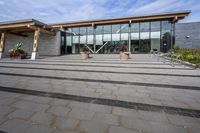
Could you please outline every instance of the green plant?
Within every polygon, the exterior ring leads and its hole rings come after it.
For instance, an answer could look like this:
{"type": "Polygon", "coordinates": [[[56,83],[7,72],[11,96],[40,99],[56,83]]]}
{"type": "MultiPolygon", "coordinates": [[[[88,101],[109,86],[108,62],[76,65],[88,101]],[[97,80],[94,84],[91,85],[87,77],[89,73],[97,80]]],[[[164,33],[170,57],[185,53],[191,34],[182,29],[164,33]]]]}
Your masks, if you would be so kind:
{"type": "Polygon", "coordinates": [[[128,46],[126,45],[122,45],[120,48],[120,52],[128,52],[128,46]]]}
{"type": "Polygon", "coordinates": [[[23,43],[20,42],[16,44],[13,49],[9,50],[9,56],[12,57],[19,57],[19,56],[23,58],[24,58],[28,55],[27,54],[23,49],[22,51],[22,47],[23,43]]]}
{"type": "Polygon", "coordinates": [[[176,44],[175,46],[174,44],[174,50],[176,51],[180,49],[180,46],[176,44]]]}

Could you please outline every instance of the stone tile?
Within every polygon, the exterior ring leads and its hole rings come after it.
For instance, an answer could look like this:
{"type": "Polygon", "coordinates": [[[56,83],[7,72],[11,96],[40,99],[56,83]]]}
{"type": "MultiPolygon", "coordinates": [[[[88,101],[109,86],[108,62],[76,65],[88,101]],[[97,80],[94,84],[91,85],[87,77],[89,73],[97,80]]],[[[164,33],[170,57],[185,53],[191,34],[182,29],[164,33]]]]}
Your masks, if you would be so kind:
{"type": "Polygon", "coordinates": [[[5,123],[0,126],[0,131],[2,131],[10,133],[27,133],[25,132],[27,128],[31,126],[30,124],[23,120],[13,119],[11,120],[9,120],[5,122],[5,123]]]}
{"type": "Polygon", "coordinates": [[[87,109],[83,109],[79,108],[81,109],[76,108],[78,109],[72,108],[72,110],[69,114],[69,116],[68,114],[69,118],[71,118],[79,120],[91,120],[94,114],[94,112],[86,110],[87,109]]]}
{"type": "Polygon", "coordinates": [[[145,132],[150,133],[148,132],[152,133],[150,132],[154,133],[152,131],[152,127],[149,121],[138,119],[140,118],[137,118],[129,116],[121,116],[119,120],[120,122],[120,126],[122,126],[126,128],[128,128],[139,131],[140,132],[145,132]]]}
{"type": "Polygon", "coordinates": [[[117,126],[111,126],[109,129],[109,133],[140,133],[135,130],[134,132],[134,130],[130,130],[130,129],[117,126]]]}
{"type": "Polygon", "coordinates": [[[28,119],[36,112],[33,110],[29,109],[25,108],[27,109],[18,109],[13,112],[7,116],[11,119],[16,118],[24,119],[28,119]]]}
{"type": "Polygon", "coordinates": [[[119,118],[120,117],[112,114],[99,113],[95,113],[95,114],[92,120],[95,121],[101,122],[111,125],[119,125],[119,121],[118,120],[119,118]]]}
{"type": "Polygon", "coordinates": [[[113,107],[112,114],[122,116],[131,116],[132,117],[139,118],[138,113],[138,111],[132,109],[128,109],[119,107],[113,107]]]}
{"type": "Polygon", "coordinates": [[[90,111],[98,112],[105,113],[111,113],[112,107],[110,106],[103,105],[91,104],[89,108],[90,111]]]}
{"type": "Polygon", "coordinates": [[[157,122],[151,122],[152,129],[152,133],[187,133],[187,130],[183,127],[173,125],[169,124],[164,124],[157,122]]]}
{"type": "Polygon", "coordinates": [[[85,109],[89,109],[91,105],[90,103],[86,103],[73,101],[72,102],[71,101],[67,107],[74,109],[73,108],[85,109]]]}
{"type": "Polygon", "coordinates": [[[51,113],[57,116],[67,116],[67,115],[70,111],[72,109],[62,106],[53,106],[49,109],[48,110],[47,112],[51,113]]]}
{"type": "Polygon", "coordinates": [[[80,130],[81,132],[92,133],[104,133],[108,131],[108,125],[104,123],[97,122],[91,121],[81,121],[80,126],[80,130]]]}
{"type": "Polygon", "coordinates": [[[197,120],[199,119],[190,117],[175,115],[171,115],[167,114],[167,118],[169,119],[170,123],[175,124],[173,125],[185,126],[189,126],[187,127],[194,126],[200,126],[200,121],[197,120]]]}
{"type": "Polygon", "coordinates": [[[48,127],[47,127],[40,125],[34,125],[30,126],[28,129],[27,127],[26,133],[55,133],[54,130],[48,127]]]}
{"type": "Polygon", "coordinates": [[[58,99],[54,99],[51,103],[51,105],[60,106],[67,106],[70,102],[66,100],[58,99]]]}
{"type": "Polygon", "coordinates": [[[54,117],[54,116],[48,113],[40,112],[38,112],[34,114],[31,118],[31,120],[35,123],[37,123],[43,125],[47,125],[47,126],[51,124],[54,117]]]}
{"type": "Polygon", "coordinates": [[[46,104],[33,103],[35,102],[27,101],[20,101],[16,102],[16,103],[11,106],[13,106],[17,108],[30,110],[35,111],[44,111],[45,110],[50,106],[46,104]]]}
{"type": "Polygon", "coordinates": [[[9,106],[1,106],[0,109],[0,116],[6,115],[15,110],[16,109],[9,106]]]}
{"type": "Polygon", "coordinates": [[[167,123],[169,122],[165,113],[156,112],[146,111],[138,111],[138,115],[140,119],[148,121],[162,122],[167,123]]]}
{"type": "Polygon", "coordinates": [[[58,129],[62,130],[71,129],[72,130],[73,129],[78,125],[79,121],[80,120],[68,119],[60,117],[57,117],[55,121],[55,125],[58,129]]]}

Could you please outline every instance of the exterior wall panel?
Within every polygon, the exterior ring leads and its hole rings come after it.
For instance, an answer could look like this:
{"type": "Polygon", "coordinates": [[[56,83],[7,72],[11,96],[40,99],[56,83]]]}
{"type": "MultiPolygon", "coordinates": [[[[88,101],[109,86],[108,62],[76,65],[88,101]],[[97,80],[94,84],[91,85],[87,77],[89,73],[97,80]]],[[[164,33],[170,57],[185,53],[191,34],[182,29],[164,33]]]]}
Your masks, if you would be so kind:
{"type": "Polygon", "coordinates": [[[187,48],[200,48],[200,22],[193,22],[191,23],[177,23],[175,27],[175,44],[179,45],[180,47],[187,48]]]}
{"type": "MultiPolygon", "coordinates": [[[[38,51],[39,55],[43,55],[52,56],[60,55],[60,32],[57,32],[56,36],[53,36],[46,34],[41,33],[39,38],[39,42],[38,51]]],[[[33,39],[34,33],[27,33],[28,37],[24,37],[8,34],[6,37],[6,39],[4,53],[5,56],[8,56],[8,53],[10,49],[14,48],[14,47],[18,42],[22,42],[23,44],[22,48],[29,54],[27,55],[31,55],[33,48],[33,39]]]]}

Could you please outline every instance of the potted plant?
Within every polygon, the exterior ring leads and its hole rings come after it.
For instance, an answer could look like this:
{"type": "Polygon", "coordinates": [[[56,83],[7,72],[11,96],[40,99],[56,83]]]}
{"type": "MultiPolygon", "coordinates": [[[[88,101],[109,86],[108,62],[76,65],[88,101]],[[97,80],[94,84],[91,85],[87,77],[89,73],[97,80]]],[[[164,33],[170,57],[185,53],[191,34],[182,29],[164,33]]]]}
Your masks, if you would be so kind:
{"type": "Polygon", "coordinates": [[[120,60],[128,60],[130,53],[129,51],[128,53],[128,49],[127,45],[122,45],[120,49],[120,60]]]}
{"type": "Polygon", "coordinates": [[[80,55],[81,59],[85,59],[84,60],[89,58],[89,55],[90,53],[88,49],[85,45],[80,45],[80,55]]]}
{"type": "Polygon", "coordinates": [[[27,55],[27,53],[23,50],[22,49],[22,42],[21,44],[20,42],[16,44],[14,48],[14,49],[9,50],[9,55],[12,60],[13,58],[16,59],[26,59],[27,55]]]}

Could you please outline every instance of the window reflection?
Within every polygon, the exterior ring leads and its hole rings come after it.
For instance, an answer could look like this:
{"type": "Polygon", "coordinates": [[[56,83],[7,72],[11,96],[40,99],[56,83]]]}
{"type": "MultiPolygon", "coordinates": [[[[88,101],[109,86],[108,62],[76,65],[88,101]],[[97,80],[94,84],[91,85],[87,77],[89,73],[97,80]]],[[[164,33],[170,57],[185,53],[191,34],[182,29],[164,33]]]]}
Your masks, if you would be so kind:
{"type": "Polygon", "coordinates": [[[160,51],[160,24],[161,26],[160,21],[156,21],[158,22],[151,22],[151,50],[156,51],[160,51]]]}

